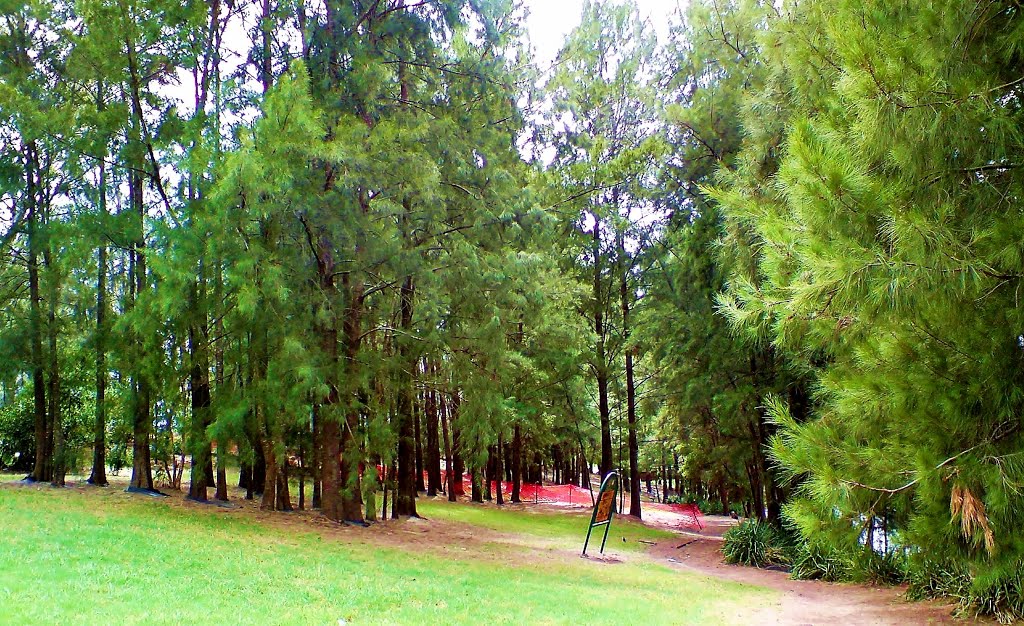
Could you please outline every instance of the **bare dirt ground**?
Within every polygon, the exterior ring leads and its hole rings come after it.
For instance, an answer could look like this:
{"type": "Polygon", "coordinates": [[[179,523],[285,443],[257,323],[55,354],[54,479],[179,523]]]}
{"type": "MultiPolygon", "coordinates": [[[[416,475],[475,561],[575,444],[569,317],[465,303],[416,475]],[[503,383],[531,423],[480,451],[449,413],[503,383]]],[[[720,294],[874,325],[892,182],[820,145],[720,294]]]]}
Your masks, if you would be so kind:
{"type": "Polygon", "coordinates": [[[906,625],[929,624],[979,624],[988,622],[953,618],[953,605],[936,602],[910,602],[902,598],[906,588],[791,580],[786,572],[726,564],[720,552],[723,533],[738,522],[728,517],[706,515],[703,520],[705,526],[702,531],[678,530],[679,522],[672,519],[672,514],[655,509],[645,522],[680,533],[679,540],[659,541],[649,553],[653,558],[676,568],[693,571],[717,578],[769,588],[779,592],[778,599],[766,606],[749,607],[729,616],[723,615],[722,623],[806,625],[906,625]]]}
{"type": "MultiPolygon", "coordinates": [[[[987,622],[952,618],[953,606],[936,602],[907,602],[901,588],[790,580],[785,572],[724,564],[720,551],[723,533],[737,521],[722,516],[703,516],[704,529],[695,532],[684,527],[690,522],[666,507],[646,506],[643,523],[675,532],[676,538],[657,542],[644,554],[622,554],[594,555],[590,560],[612,566],[627,560],[642,559],[720,579],[768,588],[779,592],[777,599],[767,605],[739,608],[734,615],[719,615],[714,624],[856,625],[974,624],[987,622]]],[[[170,497],[160,499],[172,506],[209,511],[216,515],[240,516],[292,532],[316,532],[325,537],[353,543],[399,548],[458,558],[486,559],[521,566],[523,562],[554,563],[580,559],[578,552],[551,543],[453,521],[412,519],[378,521],[365,529],[333,523],[312,510],[287,513],[259,511],[258,501],[246,501],[242,490],[232,489],[228,507],[187,501],[182,492],[165,491],[170,497]]],[[[124,486],[113,478],[114,486],[100,490],[81,482],[69,483],[70,489],[111,499],[150,497],[123,493],[124,486]]],[[[551,511],[579,515],[584,525],[587,512],[543,504],[509,505],[529,513],[551,511]]]]}

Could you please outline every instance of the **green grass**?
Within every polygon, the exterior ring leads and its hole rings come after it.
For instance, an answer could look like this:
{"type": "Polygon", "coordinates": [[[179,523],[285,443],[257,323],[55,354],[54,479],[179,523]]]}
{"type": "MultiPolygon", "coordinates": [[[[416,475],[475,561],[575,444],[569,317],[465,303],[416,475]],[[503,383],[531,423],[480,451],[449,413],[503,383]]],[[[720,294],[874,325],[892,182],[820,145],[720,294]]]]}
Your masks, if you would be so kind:
{"type": "MultiPolygon", "coordinates": [[[[410,549],[372,545],[374,528],[323,536],[314,530],[290,530],[214,509],[184,509],[161,500],[126,496],[118,490],[77,491],[18,487],[0,490],[0,623],[151,624],[207,623],[242,624],[337,624],[340,618],[350,624],[509,623],[707,623],[731,608],[769,599],[772,592],[688,574],[662,567],[641,555],[625,556],[622,563],[603,563],[571,557],[508,565],[516,559],[495,559],[466,550],[458,559],[410,549]]],[[[571,534],[576,522],[550,516],[429,502],[423,513],[510,532],[571,534]]]]}

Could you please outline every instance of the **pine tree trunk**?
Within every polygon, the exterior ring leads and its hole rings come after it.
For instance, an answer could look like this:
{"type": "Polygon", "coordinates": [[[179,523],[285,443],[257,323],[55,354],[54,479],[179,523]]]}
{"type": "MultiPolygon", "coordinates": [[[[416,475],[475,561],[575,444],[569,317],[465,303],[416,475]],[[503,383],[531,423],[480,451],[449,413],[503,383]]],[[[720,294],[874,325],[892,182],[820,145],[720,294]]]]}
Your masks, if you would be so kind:
{"type": "Polygon", "coordinates": [[[35,172],[38,166],[34,142],[28,142],[25,149],[26,176],[27,190],[26,195],[28,222],[28,240],[29,256],[28,267],[30,298],[30,324],[34,410],[35,451],[34,466],[31,478],[35,481],[42,482],[51,480],[52,451],[49,445],[51,431],[48,420],[46,396],[45,368],[42,341],[43,330],[39,273],[39,251],[41,237],[39,233],[39,206],[35,172]]]}
{"type": "MultiPolygon", "coordinates": [[[[364,454],[356,434],[359,430],[359,392],[356,387],[349,390],[351,406],[347,409],[341,434],[341,462],[339,469],[341,508],[340,513],[345,521],[360,523],[364,521],[362,493],[359,472],[359,466],[364,454]]],[[[344,273],[343,284],[348,297],[343,326],[345,341],[345,351],[346,369],[349,381],[356,381],[359,377],[359,353],[361,346],[361,334],[364,303],[364,289],[362,280],[352,280],[350,273],[344,273]]],[[[360,207],[364,213],[368,211],[368,205],[365,198],[360,198],[360,207]]],[[[355,254],[358,258],[361,254],[361,248],[357,245],[355,254]]]]}
{"type": "MultiPolygon", "coordinates": [[[[150,435],[152,429],[150,387],[146,375],[142,372],[143,364],[150,341],[144,337],[138,337],[137,342],[133,390],[133,468],[129,488],[154,491],[150,445],[150,435]]],[[[131,204],[133,211],[138,217],[138,229],[134,252],[134,288],[135,294],[133,308],[138,305],[147,288],[146,247],[144,229],[143,181],[141,172],[136,169],[130,173],[130,186],[131,204]]]]}
{"type": "Polygon", "coordinates": [[[267,436],[262,443],[262,452],[265,464],[264,479],[264,489],[260,505],[260,510],[275,510],[277,503],[277,485],[279,470],[278,461],[274,447],[274,442],[267,436]]]}
{"type": "Polygon", "coordinates": [[[298,461],[299,462],[298,471],[299,491],[298,502],[298,510],[302,511],[305,510],[306,499],[305,496],[305,485],[307,470],[304,451],[300,445],[298,461]]]}
{"type": "MultiPolygon", "coordinates": [[[[214,354],[216,374],[215,380],[217,393],[223,393],[225,389],[225,367],[223,343],[225,334],[222,315],[218,314],[218,309],[214,307],[215,327],[215,335],[218,339],[214,345],[214,354]]],[[[226,466],[229,441],[226,437],[220,437],[217,442],[216,466],[217,466],[215,499],[226,503],[229,499],[226,477],[226,466]]],[[[219,306],[223,298],[223,264],[217,260],[214,283],[214,300],[215,306],[219,306]]],[[[215,75],[219,83],[219,68],[215,75]]]]}
{"type": "Polygon", "coordinates": [[[225,441],[221,440],[217,442],[216,463],[216,486],[215,497],[218,501],[227,502],[229,499],[226,478],[226,454],[223,452],[226,446],[225,441]]]}
{"type": "Polygon", "coordinates": [[[280,460],[276,488],[277,486],[276,510],[281,511],[293,511],[290,497],[290,493],[288,463],[288,458],[286,454],[280,460]]]}
{"type": "MultiPolygon", "coordinates": [[[[422,421],[424,401],[422,395],[413,392],[413,401],[414,437],[415,444],[416,488],[417,493],[424,492],[427,490],[424,479],[424,460],[422,430],[421,425],[422,421]]],[[[436,495],[432,492],[431,496],[436,495]]]]}
{"type": "Polygon", "coordinates": [[[453,446],[449,437],[448,418],[448,405],[444,392],[438,394],[438,405],[445,459],[445,466],[447,497],[450,502],[455,502],[457,499],[455,483],[457,479],[461,483],[461,476],[457,476],[454,470],[453,454],[453,446]]]}
{"type": "MultiPolygon", "coordinates": [[[[105,432],[106,427],[105,400],[106,383],[108,374],[105,361],[106,351],[106,300],[107,246],[101,244],[98,250],[95,351],[95,364],[96,368],[95,385],[96,400],[93,445],[93,460],[91,473],[87,483],[98,486],[107,486],[106,467],[105,432]]],[[[99,160],[99,212],[104,218],[107,214],[106,203],[106,163],[104,159],[99,160]]],[[[102,111],[102,82],[97,88],[97,105],[102,111]]]]}
{"type": "MultiPolygon", "coordinates": [[[[398,472],[398,487],[396,495],[396,514],[416,516],[416,509],[415,450],[412,413],[413,377],[416,362],[410,342],[413,335],[414,278],[410,273],[405,275],[400,290],[400,325],[402,336],[397,344],[399,363],[396,415],[398,422],[398,452],[397,456],[398,472]]],[[[406,60],[400,58],[397,69],[402,108],[408,108],[410,94],[406,60]]],[[[403,208],[401,227],[404,248],[409,249],[409,222],[411,211],[410,199],[406,197],[402,199],[403,208]]],[[[402,9],[406,6],[405,0],[397,0],[396,8],[402,9]]]]}
{"type": "Polygon", "coordinates": [[[485,501],[493,501],[492,483],[494,480],[494,457],[493,446],[488,446],[488,452],[486,465],[483,471],[483,497],[485,501]]]}
{"type": "Polygon", "coordinates": [[[504,476],[503,463],[503,441],[501,433],[499,432],[497,445],[495,447],[494,464],[495,462],[494,472],[495,478],[496,504],[500,506],[504,504],[503,489],[503,480],[504,476]]]}
{"type": "Polygon", "coordinates": [[[412,370],[415,366],[415,360],[412,356],[412,348],[409,344],[412,333],[414,287],[412,275],[406,275],[400,291],[400,323],[403,336],[398,343],[399,364],[396,415],[398,423],[398,483],[396,511],[399,516],[416,516],[415,446],[412,413],[412,370]]]}
{"type": "Polygon", "coordinates": [[[594,261],[593,293],[595,332],[597,337],[595,370],[598,389],[598,398],[601,434],[601,448],[600,471],[602,480],[613,467],[613,450],[611,438],[609,401],[609,379],[605,340],[605,332],[603,311],[604,307],[601,274],[601,246],[600,219],[596,212],[592,215],[594,219],[592,252],[594,261]]]}
{"type": "Polygon", "coordinates": [[[484,500],[482,486],[482,482],[487,482],[481,480],[480,473],[475,467],[470,470],[471,474],[471,501],[477,503],[482,503],[484,500]]]}
{"type": "Polygon", "coordinates": [[[192,453],[192,462],[190,478],[189,498],[201,502],[207,502],[207,487],[209,482],[213,480],[212,467],[211,444],[206,432],[210,422],[211,395],[208,364],[206,360],[205,320],[198,320],[202,307],[200,291],[203,271],[200,267],[199,274],[200,278],[192,288],[189,299],[189,308],[192,319],[188,333],[188,349],[190,361],[191,421],[189,442],[192,453]]]}
{"type": "Polygon", "coordinates": [[[512,452],[510,461],[512,472],[512,481],[511,503],[521,503],[522,459],[522,438],[520,424],[515,424],[513,433],[512,452]]]}
{"type": "Polygon", "coordinates": [[[452,457],[453,469],[455,476],[455,492],[456,496],[465,496],[465,491],[463,477],[466,471],[465,463],[462,454],[462,439],[460,430],[456,425],[460,407],[460,398],[457,390],[452,393],[449,406],[450,410],[450,420],[452,432],[452,457]]]}
{"type": "Polygon", "coordinates": [[[56,314],[60,292],[58,268],[54,267],[49,243],[44,249],[44,261],[48,269],[49,279],[48,327],[47,331],[49,342],[49,382],[48,393],[50,421],[53,437],[53,458],[51,484],[58,487],[64,487],[67,468],[67,454],[60,406],[61,382],[58,353],[58,332],[56,314]]]}
{"type": "Polygon", "coordinates": [[[239,478],[238,487],[248,489],[250,488],[252,481],[252,465],[244,460],[240,460],[239,465],[239,478]]]}
{"type": "Polygon", "coordinates": [[[426,394],[424,417],[426,421],[426,435],[425,439],[426,449],[424,457],[425,469],[428,478],[427,495],[432,497],[436,496],[437,492],[444,489],[441,479],[440,456],[440,445],[438,429],[439,394],[436,389],[436,381],[437,367],[428,361],[427,366],[433,373],[431,380],[431,385],[426,394]]]}
{"type": "Polygon", "coordinates": [[[312,409],[312,457],[310,467],[312,486],[311,509],[322,509],[322,486],[321,482],[322,470],[323,447],[322,434],[322,420],[320,416],[320,408],[318,403],[314,403],[312,409]]]}
{"type": "Polygon", "coordinates": [[[321,413],[322,422],[320,426],[322,442],[321,480],[322,486],[320,505],[321,513],[329,519],[336,521],[344,521],[343,509],[340,502],[341,491],[340,476],[340,445],[341,437],[340,433],[341,425],[336,419],[325,418],[321,413]]]}
{"type": "Polygon", "coordinates": [[[251,440],[254,453],[254,462],[252,470],[252,478],[250,487],[252,494],[247,489],[247,499],[252,499],[256,495],[262,496],[265,491],[266,481],[266,464],[262,449],[262,444],[258,435],[251,440]]]}
{"type": "MultiPolygon", "coordinates": [[[[99,252],[97,290],[97,317],[95,347],[95,360],[96,368],[95,387],[96,399],[93,444],[93,460],[91,473],[87,483],[98,486],[107,486],[108,482],[105,471],[106,467],[105,431],[106,427],[105,398],[107,371],[105,362],[106,340],[105,328],[106,320],[106,246],[100,246],[99,252]]],[[[103,166],[101,166],[101,188],[104,180],[103,166]]]]}

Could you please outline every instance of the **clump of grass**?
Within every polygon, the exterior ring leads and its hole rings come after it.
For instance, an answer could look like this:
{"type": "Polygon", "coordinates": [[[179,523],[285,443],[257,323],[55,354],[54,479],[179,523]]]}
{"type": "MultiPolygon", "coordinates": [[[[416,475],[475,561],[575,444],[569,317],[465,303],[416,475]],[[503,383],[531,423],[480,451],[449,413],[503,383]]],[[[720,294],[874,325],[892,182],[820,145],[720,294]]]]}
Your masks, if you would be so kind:
{"type": "Polygon", "coordinates": [[[795,579],[808,580],[823,580],[833,582],[837,582],[849,580],[853,563],[846,555],[815,542],[811,543],[802,542],[795,546],[792,552],[792,564],[791,577],[795,579]]]}
{"type": "Polygon", "coordinates": [[[907,597],[914,600],[929,598],[952,599],[957,603],[957,613],[962,617],[991,616],[1004,625],[1024,620],[1024,561],[1018,561],[1006,567],[992,569],[983,574],[973,573],[966,567],[949,562],[927,559],[922,559],[910,570],[907,597]]]}
{"type": "Polygon", "coordinates": [[[723,555],[728,563],[749,565],[754,567],[779,566],[786,566],[791,563],[785,545],[786,541],[780,530],[771,524],[754,519],[747,519],[727,531],[724,536],[723,555]]]}

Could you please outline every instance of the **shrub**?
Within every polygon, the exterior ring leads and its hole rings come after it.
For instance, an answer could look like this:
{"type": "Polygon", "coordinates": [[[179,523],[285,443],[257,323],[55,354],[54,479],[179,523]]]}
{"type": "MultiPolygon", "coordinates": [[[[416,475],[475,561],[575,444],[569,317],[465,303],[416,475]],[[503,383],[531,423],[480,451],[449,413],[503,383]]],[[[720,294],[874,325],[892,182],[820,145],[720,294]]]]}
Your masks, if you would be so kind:
{"type": "Polygon", "coordinates": [[[20,471],[30,471],[34,462],[34,418],[31,393],[22,393],[18,394],[11,403],[0,407],[0,469],[6,469],[20,471]]]}
{"type": "Polygon", "coordinates": [[[760,567],[771,565],[788,565],[789,561],[785,548],[785,540],[781,532],[774,525],[754,519],[747,519],[727,531],[724,536],[723,554],[727,563],[736,563],[760,567]]]}
{"type": "Polygon", "coordinates": [[[907,594],[910,599],[939,598],[950,598],[957,602],[959,615],[967,617],[990,615],[996,618],[1000,623],[1007,624],[1024,619],[1024,562],[1018,561],[1010,567],[986,571],[984,575],[974,575],[965,567],[949,562],[926,560],[915,564],[909,575],[910,586],[907,594]]]}
{"type": "Polygon", "coordinates": [[[849,580],[853,565],[852,561],[840,552],[825,546],[817,542],[800,542],[794,548],[792,556],[792,564],[791,577],[796,579],[809,580],[823,580],[834,582],[849,580]]]}
{"type": "Polygon", "coordinates": [[[866,549],[859,552],[855,561],[855,567],[858,573],[857,579],[881,585],[895,585],[905,583],[908,578],[908,567],[907,560],[903,552],[895,550],[882,554],[866,549]]]}

